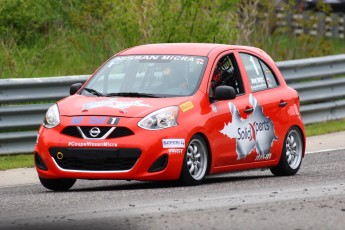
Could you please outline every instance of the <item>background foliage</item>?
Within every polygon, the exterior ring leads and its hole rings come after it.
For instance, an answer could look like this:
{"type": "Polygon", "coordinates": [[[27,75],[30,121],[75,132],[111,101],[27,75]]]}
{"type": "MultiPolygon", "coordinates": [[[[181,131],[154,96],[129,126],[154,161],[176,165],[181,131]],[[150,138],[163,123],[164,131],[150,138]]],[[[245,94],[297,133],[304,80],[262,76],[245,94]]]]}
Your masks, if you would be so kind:
{"type": "MultiPolygon", "coordinates": [[[[291,59],[332,54],[338,52],[344,52],[344,48],[340,45],[343,41],[333,40],[318,36],[302,35],[297,37],[288,29],[280,29],[276,27],[276,6],[269,0],[178,0],[174,1],[166,0],[41,0],[0,0],[0,78],[39,77],[85,74],[90,74],[105,60],[120,50],[137,45],[149,43],[180,42],[213,42],[229,44],[238,44],[256,46],[266,50],[276,61],[291,59]]],[[[284,8],[291,13],[298,10],[292,2],[284,4],[284,8]]]]}

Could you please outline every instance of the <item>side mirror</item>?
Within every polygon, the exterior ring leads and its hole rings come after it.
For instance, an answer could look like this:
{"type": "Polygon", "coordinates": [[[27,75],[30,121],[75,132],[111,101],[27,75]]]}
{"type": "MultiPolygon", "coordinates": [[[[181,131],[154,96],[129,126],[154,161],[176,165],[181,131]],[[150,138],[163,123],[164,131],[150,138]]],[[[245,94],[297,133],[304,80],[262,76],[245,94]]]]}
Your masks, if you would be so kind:
{"type": "Polygon", "coordinates": [[[217,88],[216,86],[214,97],[215,100],[230,100],[236,98],[236,92],[234,88],[230,86],[218,86],[217,88]]]}
{"type": "Polygon", "coordinates": [[[82,87],[83,83],[75,83],[71,85],[70,90],[70,95],[73,95],[78,92],[78,90],[82,87]]]}

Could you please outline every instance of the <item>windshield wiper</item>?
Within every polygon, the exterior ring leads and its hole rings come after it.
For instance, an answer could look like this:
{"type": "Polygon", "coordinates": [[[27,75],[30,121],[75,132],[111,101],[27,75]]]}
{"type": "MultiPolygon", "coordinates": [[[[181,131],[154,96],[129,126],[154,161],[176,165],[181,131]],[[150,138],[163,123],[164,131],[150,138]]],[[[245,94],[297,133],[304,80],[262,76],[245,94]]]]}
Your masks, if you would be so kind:
{"type": "Polygon", "coordinates": [[[94,89],[90,88],[84,88],[82,89],[94,95],[99,96],[105,96],[103,94],[94,89]]]}
{"type": "Polygon", "coordinates": [[[143,97],[154,98],[158,98],[158,96],[154,94],[143,93],[133,92],[119,92],[117,93],[110,93],[103,96],[105,96],[109,97],[113,96],[117,96],[132,97],[143,97]]]}

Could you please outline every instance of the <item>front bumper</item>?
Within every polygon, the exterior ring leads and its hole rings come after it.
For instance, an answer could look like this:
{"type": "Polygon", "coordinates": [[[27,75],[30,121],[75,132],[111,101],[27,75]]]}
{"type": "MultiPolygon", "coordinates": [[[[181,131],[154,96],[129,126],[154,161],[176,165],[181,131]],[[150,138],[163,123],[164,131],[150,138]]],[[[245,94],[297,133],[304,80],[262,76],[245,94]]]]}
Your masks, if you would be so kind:
{"type": "Polygon", "coordinates": [[[186,145],[184,146],[185,140],[188,140],[188,134],[177,126],[166,129],[154,131],[144,130],[136,126],[133,135],[107,139],[99,139],[95,140],[79,138],[62,133],[65,127],[61,125],[52,129],[41,127],[39,131],[38,141],[35,150],[35,156],[36,168],[39,176],[43,178],[54,179],[63,178],[86,179],[110,179],[143,180],[174,180],[179,178],[182,167],[186,145]],[[178,140],[176,145],[172,144],[165,145],[163,140],[178,140]],[[183,139],[183,146],[180,144],[183,139]]]}

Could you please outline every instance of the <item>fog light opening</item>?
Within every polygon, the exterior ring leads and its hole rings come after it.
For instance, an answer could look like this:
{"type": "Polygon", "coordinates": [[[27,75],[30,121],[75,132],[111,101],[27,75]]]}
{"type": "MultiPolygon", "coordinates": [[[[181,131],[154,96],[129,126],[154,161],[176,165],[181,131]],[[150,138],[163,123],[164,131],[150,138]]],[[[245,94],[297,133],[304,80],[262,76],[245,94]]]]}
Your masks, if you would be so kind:
{"type": "Polygon", "coordinates": [[[161,156],[153,163],[148,171],[149,173],[161,171],[165,169],[167,165],[168,161],[168,156],[169,155],[165,154],[161,156]]]}
{"type": "Polygon", "coordinates": [[[42,170],[43,170],[47,171],[48,169],[45,163],[42,158],[41,158],[37,152],[35,152],[34,157],[36,167],[42,170]]]}

